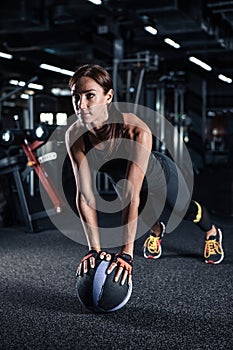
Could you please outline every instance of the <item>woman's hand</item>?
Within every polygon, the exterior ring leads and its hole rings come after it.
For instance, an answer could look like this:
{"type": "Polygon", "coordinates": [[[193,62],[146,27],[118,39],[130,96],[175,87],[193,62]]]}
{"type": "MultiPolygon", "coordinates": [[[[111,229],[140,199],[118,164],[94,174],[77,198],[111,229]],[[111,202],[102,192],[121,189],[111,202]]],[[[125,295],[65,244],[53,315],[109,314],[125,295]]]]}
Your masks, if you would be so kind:
{"type": "Polygon", "coordinates": [[[129,285],[132,281],[132,264],[133,260],[131,256],[128,254],[114,254],[112,262],[110,266],[107,271],[107,274],[109,274],[115,269],[117,269],[116,272],[114,280],[115,282],[119,282],[118,281],[121,276],[121,285],[125,285],[124,284],[127,278],[128,279],[128,283],[129,285]]]}
{"type": "Polygon", "coordinates": [[[110,261],[112,257],[111,258],[111,254],[109,254],[103,251],[98,252],[95,250],[90,250],[84,257],[79,264],[77,269],[76,276],[80,276],[83,272],[83,274],[88,273],[89,270],[95,268],[95,262],[96,258],[100,258],[102,260],[110,261]]]}
{"type": "Polygon", "coordinates": [[[80,276],[82,274],[88,273],[89,269],[94,269],[95,265],[95,260],[97,258],[111,262],[106,274],[110,274],[116,268],[116,273],[114,279],[115,282],[118,282],[119,279],[121,279],[121,285],[125,285],[124,284],[128,278],[128,284],[132,283],[132,266],[133,258],[128,254],[111,254],[104,251],[97,252],[96,250],[90,250],[84,257],[79,264],[77,269],[76,276],[80,276]]]}
{"type": "Polygon", "coordinates": [[[90,268],[94,268],[95,266],[95,259],[99,256],[99,252],[98,252],[95,250],[90,250],[84,257],[79,264],[77,268],[76,275],[76,276],[80,276],[83,272],[84,274],[88,272],[90,268]]]}

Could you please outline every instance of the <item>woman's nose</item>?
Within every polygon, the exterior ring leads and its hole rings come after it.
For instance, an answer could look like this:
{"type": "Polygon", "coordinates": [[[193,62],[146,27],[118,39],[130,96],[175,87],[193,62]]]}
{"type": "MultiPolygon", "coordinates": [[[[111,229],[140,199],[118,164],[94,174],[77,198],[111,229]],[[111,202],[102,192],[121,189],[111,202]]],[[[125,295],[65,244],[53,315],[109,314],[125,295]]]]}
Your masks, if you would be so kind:
{"type": "Polygon", "coordinates": [[[87,108],[87,104],[85,98],[86,97],[80,96],[79,104],[79,108],[82,109],[86,109],[87,108]]]}

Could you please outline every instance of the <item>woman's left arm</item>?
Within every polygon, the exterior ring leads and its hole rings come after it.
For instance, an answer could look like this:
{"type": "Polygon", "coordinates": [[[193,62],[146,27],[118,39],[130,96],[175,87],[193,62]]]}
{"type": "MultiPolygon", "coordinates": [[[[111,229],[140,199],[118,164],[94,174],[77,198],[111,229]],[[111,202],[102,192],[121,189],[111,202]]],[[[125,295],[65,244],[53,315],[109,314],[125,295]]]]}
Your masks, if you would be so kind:
{"type": "Polygon", "coordinates": [[[138,127],[133,130],[134,141],[132,139],[131,156],[132,161],[129,161],[128,166],[123,194],[122,209],[123,241],[122,249],[122,253],[131,254],[129,255],[133,256],[134,244],[136,234],[138,217],[138,210],[140,203],[140,193],[146,172],[151,151],[152,147],[152,137],[151,133],[138,127]]]}
{"type": "MultiPolygon", "coordinates": [[[[122,205],[122,226],[123,242],[121,250],[122,256],[129,255],[133,258],[135,236],[136,236],[138,217],[138,212],[140,201],[140,193],[147,168],[152,146],[152,137],[151,132],[140,127],[136,127],[131,130],[131,152],[127,170],[125,184],[123,192],[122,205]]],[[[121,277],[121,283],[124,284],[127,277],[130,284],[131,278],[131,270],[121,264],[118,268],[115,277],[116,282],[121,277]]],[[[108,270],[109,274],[114,268],[118,267],[116,263],[113,263],[108,270]]]]}

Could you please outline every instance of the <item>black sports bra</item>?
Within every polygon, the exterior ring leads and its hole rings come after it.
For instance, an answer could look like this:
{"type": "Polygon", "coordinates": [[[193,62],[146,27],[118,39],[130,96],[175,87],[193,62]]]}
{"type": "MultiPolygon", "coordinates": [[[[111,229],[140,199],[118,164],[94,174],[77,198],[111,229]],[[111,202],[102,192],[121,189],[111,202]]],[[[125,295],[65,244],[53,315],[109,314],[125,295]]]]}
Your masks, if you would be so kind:
{"type": "Polygon", "coordinates": [[[99,149],[96,147],[94,147],[89,138],[88,131],[83,135],[84,139],[85,149],[86,156],[88,160],[90,168],[108,174],[112,178],[116,180],[120,179],[125,178],[126,169],[128,161],[127,152],[120,147],[116,152],[111,155],[110,159],[106,156],[108,149],[108,142],[106,141],[102,143],[106,145],[103,150],[99,149]],[[122,157],[123,154],[123,159],[122,157]]]}
{"type": "MultiPolygon", "coordinates": [[[[108,145],[106,141],[106,147],[102,150],[97,148],[93,146],[89,138],[87,131],[84,135],[85,152],[87,157],[90,168],[107,174],[110,179],[113,183],[117,183],[120,179],[125,179],[126,175],[126,171],[129,160],[128,153],[126,147],[124,147],[124,142],[122,143],[117,151],[113,153],[110,159],[106,159],[107,149],[108,145]]],[[[169,167],[166,160],[167,157],[162,154],[158,152],[153,151],[150,156],[147,169],[146,175],[143,184],[142,189],[146,189],[148,181],[152,186],[151,188],[159,188],[160,186],[164,186],[164,175],[167,183],[169,176],[169,167]]]]}

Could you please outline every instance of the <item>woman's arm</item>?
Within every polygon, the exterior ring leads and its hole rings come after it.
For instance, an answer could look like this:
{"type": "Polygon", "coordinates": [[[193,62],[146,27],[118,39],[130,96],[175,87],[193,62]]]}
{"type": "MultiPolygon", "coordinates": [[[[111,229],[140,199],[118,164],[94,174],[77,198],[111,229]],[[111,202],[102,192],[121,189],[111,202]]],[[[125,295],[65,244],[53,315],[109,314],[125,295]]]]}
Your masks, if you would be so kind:
{"type": "Polygon", "coordinates": [[[152,147],[152,137],[151,133],[138,127],[132,130],[133,136],[132,144],[131,149],[131,157],[132,161],[129,162],[126,176],[126,180],[124,189],[123,193],[122,212],[123,236],[123,241],[122,252],[129,254],[133,257],[134,243],[136,234],[138,218],[138,210],[140,203],[140,193],[143,182],[145,176],[152,147]]]}
{"type": "MultiPolygon", "coordinates": [[[[152,147],[152,136],[150,130],[139,127],[135,127],[130,130],[131,150],[131,155],[127,171],[125,184],[123,192],[122,205],[122,222],[123,228],[122,232],[123,236],[123,242],[121,250],[121,255],[129,255],[133,258],[134,247],[138,218],[138,212],[140,201],[140,193],[143,182],[145,176],[152,147]]],[[[119,265],[115,277],[116,282],[120,278],[123,285],[127,278],[129,284],[131,280],[131,269],[126,262],[125,267],[123,263],[117,265],[117,262],[113,262],[107,272],[110,273],[119,265]]]]}
{"type": "Polygon", "coordinates": [[[93,188],[92,177],[88,162],[85,155],[83,148],[83,141],[82,137],[76,141],[71,148],[71,152],[73,160],[77,165],[76,169],[75,174],[77,189],[76,202],[78,211],[88,243],[89,249],[92,250],[100,251],[100,242],[98,226],[98,221],[96,209],[96,202],[94,193],[93,188]]]}

